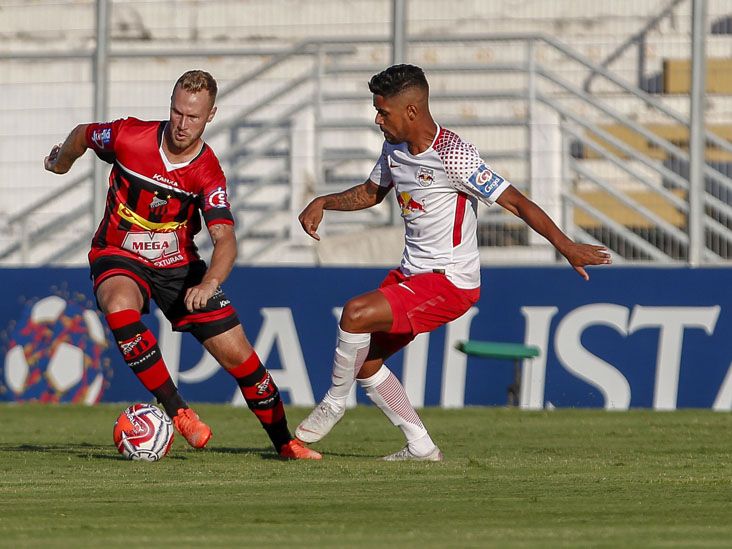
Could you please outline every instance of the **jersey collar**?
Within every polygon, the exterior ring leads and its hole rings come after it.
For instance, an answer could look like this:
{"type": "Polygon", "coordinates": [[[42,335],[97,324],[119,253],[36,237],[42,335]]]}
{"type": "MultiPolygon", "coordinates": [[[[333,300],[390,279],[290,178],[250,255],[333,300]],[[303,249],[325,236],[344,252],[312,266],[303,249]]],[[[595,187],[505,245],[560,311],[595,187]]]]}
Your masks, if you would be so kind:
{"type": "Polygon", "coordinates": [[[168,123],[167,121],[161,123],[158,137],[159,145],[159,153],[165,167],[165,168],[169,173],[177,169],[184,168],[193,162],[201,156],[206,148],[206,144],[202,141],[200,150],[198,152],[193,158],[187,161],[179,163],[174,163],[169,160],[165,154],[163,147],[163,141],[165,129],[168,123]]]}

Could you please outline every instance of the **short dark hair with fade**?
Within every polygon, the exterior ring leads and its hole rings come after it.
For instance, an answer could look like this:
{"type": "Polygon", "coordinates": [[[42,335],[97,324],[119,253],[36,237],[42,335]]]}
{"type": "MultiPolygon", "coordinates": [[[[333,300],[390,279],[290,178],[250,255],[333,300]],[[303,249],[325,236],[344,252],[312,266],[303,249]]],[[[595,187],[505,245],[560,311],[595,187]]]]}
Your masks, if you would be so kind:
{"type": "Polygon", "coordinates": [[[206,90],[211,98],[213,104],[216,98],[218,89],[217,82],[211,74],[202,70],[190,70],[181,75],[175,84],[174,89],[178,86],[187,91],[193,93],[197,93],[202,90],[206,90]]]}
{"type": "Polygon", "coordinates": [[[409,88],[417,87],[429,93],[429,86],[423,70],[419,67],[407,64],[399,64],[392,66],[373,76],[369,82],[369,89],[374,95],[378,95],[388,98],[396,95],[409,88]]]}

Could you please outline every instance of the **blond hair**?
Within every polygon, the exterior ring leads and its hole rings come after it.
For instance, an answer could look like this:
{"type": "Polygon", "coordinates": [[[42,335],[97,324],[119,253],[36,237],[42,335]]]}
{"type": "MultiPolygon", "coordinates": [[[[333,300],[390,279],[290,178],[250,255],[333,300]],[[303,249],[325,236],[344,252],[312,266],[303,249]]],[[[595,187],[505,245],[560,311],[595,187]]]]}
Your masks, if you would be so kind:
{"type": "Polygon", "coordinates": [[[183,89],[191,93],[197,93],[202,90],[206,90],[210,96],[212,106],[215,102],[218,89],[217,82],[211,74],[202,70],[190,70],[181,75],[175,84],[174,89],[179,86],[183,89]]]}

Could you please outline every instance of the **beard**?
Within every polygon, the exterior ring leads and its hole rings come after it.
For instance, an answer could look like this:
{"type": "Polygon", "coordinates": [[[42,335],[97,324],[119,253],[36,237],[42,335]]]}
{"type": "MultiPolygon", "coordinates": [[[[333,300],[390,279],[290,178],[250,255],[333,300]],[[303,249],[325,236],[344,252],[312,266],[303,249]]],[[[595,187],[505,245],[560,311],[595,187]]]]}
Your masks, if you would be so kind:
{"type": "Polygon", "coordinates": [[[190,147],[199,140],[200,134],[198,135],[188,134],[184,136],[176,136],[176,130],[170,127],[170,125],[167,127],[169,128],[168,132],[169,142],[173,147],[179,151],[183,151],[190,147]]]}

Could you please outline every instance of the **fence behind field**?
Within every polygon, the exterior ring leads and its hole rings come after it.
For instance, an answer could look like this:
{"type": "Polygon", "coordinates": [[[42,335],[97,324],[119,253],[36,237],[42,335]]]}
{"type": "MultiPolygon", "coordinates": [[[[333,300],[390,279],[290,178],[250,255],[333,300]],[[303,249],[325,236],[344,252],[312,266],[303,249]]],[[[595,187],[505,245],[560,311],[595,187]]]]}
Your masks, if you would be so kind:
{"type": "MultiPolygon", "coordinates": [[[[642,35],[645,46],[664,51],[655,79],[666,87],[652,89],[638,74],[640,63],[619,44],[595,42],[593,52],[586,35],[567,33],[571,44],[543,32],[470,33],[468,27],[452,34],[420,31],[429,24],[413,14],[408,37],[409,59],[423,66],[431,82],[433,110],[438,122],[477,144],[487,162],[535,200],[575,239],[608,245],[617,261],[690,262],[695,241],[688,238],[695,210],[689,208],[692,161],[689,151],[689,81],[680,67],[691,43],[691,2],[676,1],[648,7],[641,28],[616,40],[642,35]]],[[[269,39],[252,46],[161,47],[158,40],[147,46],[137,38],[124,45],[112,33],[107,54],[111,77],[109,118],[129,114],[141,117],[164,117],[167,111],[160,106],[180,72],[192,64],[217,66],[223,75],[218,118],[206,134],[225,167],[237,220],[241,263],[319,262],[327,243],[314,250],[297,226],[296,215],[312,195],[335,191],[363,182],[379,152],[380,142],[365,81],[389,63],[392,37],[370,30],[367,35],[307,37],[284,44],[269,39]],[[122,67],[140,66],[139,81],[133,73],[120,74],[122,67]]],[[[0,243],[0,260],[6,264],[81,262],[95,221],[93,191],[101,186],[80,175],[69,184],[27,171],[27,159],[5,158],[3,192],[16,197],[4,220],[6,235],[0,243]]],[[[33,143],[35,169],[52,142],[76,123],[90,120],[94,50],[77,48],[55,53],[37,50],[2,54],[0,61],[10,67],[49,66],[48,83],[10,90],[18,105],[22,94],[47,98],[50,111],[55,89],[68,106],[41,132],[22,131],[15,139],[33,143]],[[65,62],[66,75],[53,67],[65,62]]],[[[704,137],[702,241],[696,238],[703,263],[727,262],[730,252],[730,154],[725,93],[713,95],[718,124],[708,127],[704,137]]],[[[480,211],[479,240],[484,260],[554,262],[554,252],[520,222],[497,207],[480,211]]],[[[365,212],[329,215],[323,229],[331,242],[363,239],[364,229],[400,227],[394,200],[365,212]]],[[[31,127],[38,128],[43,108],[26,108],[31,127]]],[[[726,34],[718,33],[711,42],[712,54],[729,44],[726,34]]],[[[724,6],[716,3],[712,27],[719,28],[724,6]]],[[[91,158],[83,158],[76,174],[92,168],[91,158]]],[[[722,75],[707,80],[724,91],[722,75]]],[[[651,70],[649,55],[643,56],[642,71],[651,70]]],[[[502,26],[509,31],[516,25],[508,18],[502,26]]],[[[139,1],[141,12],[153,5],[139,1]]],[[[355,261],[345,252],[340,261],[355,261]]]]}

